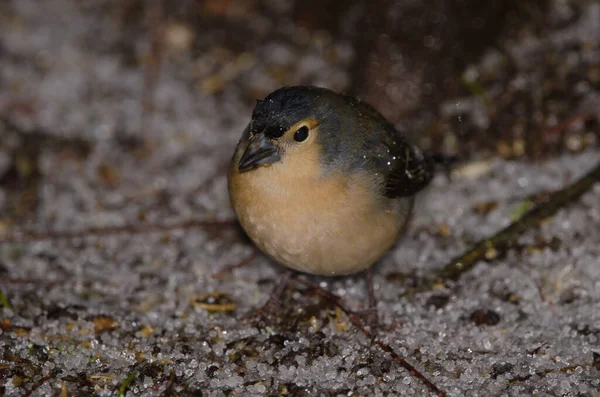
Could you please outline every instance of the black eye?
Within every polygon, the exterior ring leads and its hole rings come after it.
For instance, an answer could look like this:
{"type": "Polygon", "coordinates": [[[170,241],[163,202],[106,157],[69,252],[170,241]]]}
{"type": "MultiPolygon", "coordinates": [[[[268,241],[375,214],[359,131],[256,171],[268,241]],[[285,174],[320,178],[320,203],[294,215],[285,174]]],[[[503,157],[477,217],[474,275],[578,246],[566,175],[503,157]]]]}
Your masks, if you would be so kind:
{"type": "Polygon", "coordinates": [[[307,126],[303,126],[297,130],[294,134],[294,140],[298,142],[302,142],[302,141],[306,140],[309,134],[309,129],[307,126]]]}

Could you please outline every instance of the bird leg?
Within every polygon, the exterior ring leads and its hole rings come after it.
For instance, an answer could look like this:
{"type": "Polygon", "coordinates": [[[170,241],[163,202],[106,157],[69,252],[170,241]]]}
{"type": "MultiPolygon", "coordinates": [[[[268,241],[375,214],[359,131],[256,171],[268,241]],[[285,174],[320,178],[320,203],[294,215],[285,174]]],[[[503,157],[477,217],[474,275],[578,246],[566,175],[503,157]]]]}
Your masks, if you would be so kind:
{"type": "Polygon", "coordinates": [[[281,303],[283,295],[288,286],[293,273],[291,270],[287,270],[279,277],[277,284],[271,293],[269,298],[265,304],[261,308],[257,309],[259,311],[272,314],[276,314],[280,311],[281,307],[281,303]]]}
{"type": "Polygon", "coordinates": [[[352,322],[358,321],[370,327],[372,332],[375,333],[378,326],[379,325],[378,318],[377,302],[374,295],[373,279],[372,268],[369,268],[365,274],[365,281],[367,289],[368,297],[368,308],[360,311],[352,312],[350,315],[352,322]]]}
{"type": "Polygon", "coordinates": [[[368,309],[372,309],[377,310],[376,305],[377,305],[376,300],[374,294],[373,277],[372,268],[369,268],[366,272],[366,280],[367,288],[369,303],[368,309]]]}
{"type": "MultiPolygon", "coordinates": [[[[372,333],[375,334],[379,325],[378,318],[377,302],[374,295],[373,280],[372,270],[370,269],[365,272],[365,278],[368,296],[368,307],[360,311],[351,311],[344,307],[340,298],[301,278],[296,279],[300,282],[313,288],[322,295],[328,298],[337,305],[343,308],[349,317],[351,323],[358,326],[362,325],[370,327],[372,333]]],[[[279,278],[275,287],[264,305],[244,316],[243,320],[253,323],[262,324],[270,324],[276,322],[276,317],[280,312],[284,294],[294,274],[292,270],[287,270],[279,278]]]]}
{"type": "Polygon", "coordinates": [[[378,323],[378,313],[373,288],[372,275],[367,272],[366,275],[366,281],[369,298],[369,305],[367,309],[359,311],[350,310],[344,303],[342,298],[311,282],[302,278],[295,279],[300,283],[309,287],[311,291],[315,292],[340,308],[348,316],[350,323],[357,327],[362,328],[365,326],[370,326],[370,335],[374,335],[377,333],[378,323]]]}
{"type": "Polygon", "coordinates": [[[265,304],[259,308],[245,316],[244,319],[253,322],[262,322],[271,323],[281,310],[281,304],[283,295],[289,284],[293,274],[292,270],[286,270],[279,278],[276,285],[265,304]]]}

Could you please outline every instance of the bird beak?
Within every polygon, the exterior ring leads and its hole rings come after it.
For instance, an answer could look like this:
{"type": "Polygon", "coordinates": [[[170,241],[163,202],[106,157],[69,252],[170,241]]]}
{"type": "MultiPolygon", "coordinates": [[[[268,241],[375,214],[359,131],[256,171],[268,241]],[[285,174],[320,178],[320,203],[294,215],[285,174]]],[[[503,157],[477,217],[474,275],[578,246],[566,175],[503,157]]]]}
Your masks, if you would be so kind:
{"type": "Polygon", "coordinates": [[[249,143],[239,161],[238,166],[239,171],[243,172],[255,169],[259,167],[269,165],[281,160],[280,154],[278,149],[270,140],[265,137],[265,134],[261,133],[260,134],[256,134],[250,138],[249,143]]]}

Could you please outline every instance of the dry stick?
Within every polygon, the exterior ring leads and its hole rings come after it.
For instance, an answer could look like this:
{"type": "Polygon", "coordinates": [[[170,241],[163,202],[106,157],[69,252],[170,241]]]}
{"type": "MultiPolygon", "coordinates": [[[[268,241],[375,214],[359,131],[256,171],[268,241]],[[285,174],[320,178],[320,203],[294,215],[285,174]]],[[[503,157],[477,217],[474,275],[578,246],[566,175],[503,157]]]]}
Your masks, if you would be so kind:
{"type": "Polygon", "coordinates": [[[534,376],[543,377],[549,374],[559,372],[567,373],[576,370],[579,366],[583,369],[588,369],[589,365],[585,364],[580,365],[578,364],[559,368],[540,371],[521,376],[518,376],[512,379],[508,380],[508,385],[514,384],[514,383],[527,381],[529,379],[534,376]]]}
{"type": "Polygon", "coordinates": [[[50,380],[55,376],[54,372],[50,374],[43,377],[35,384],[33,386],[30,390],[23,394],[23,397],[27,397],[31,396],[33,392],[34,392],[45,383],[50,380]]]}
{"type": "Polygon", "coordinates": [[[600,162],[597,165],[574,183],[552,193],[542,202],[527,212],[519,219],[489,238],[482,240],[469,250],[453,259],[447,264],[436,272],[434,277],[422,285],[407,291],[404,296],[411,295],[431,289],[435,285],[441,282],[450,280],[455,281],[462,275],[470,270],[480,261],[484,259],[488,250],[504,250],[514,245],[521,234],[537,226],[539,222],[553,215],[561,208],[576,200],[600,180],[600,162]]]}
{"type": "Polygon", "coordinates": [[[220,159],[215,168],[217,171],[205,180],[198,186],[191,190],[187,195],[194,195],[194,196],[206,193],[215,183],[218,179],[224,176],[227,176],[227,172],[229,164],[229,157],[227,157],[225,161],[221,160],[220,159]]]}
{"type": "Polygon", "coordinates": [[[224,220],[190,220],[183,222],[170,225],[152,224],[128,225],[109,227],[94,227],[77,231],[50,231],[46,232],[26,231],[15,232],[4,235],[0,235],[0,244],[5,243],[26,242],[53,239],[66,239],[83,238],[93,236],[106,236],[125,233],[134,234],[169,231],[178,229],[201,228],[219,228],[230,227],[236,224],[236,221],[232,219],[224,220]]]}
{"type": "Polygon", "coordinates": [[[224,279],[225,275],[232,272],[234,270],[245,266],[249,264],[257,258],[260,254],[259,250],[253,249],[249,254],[240,260],[236,262],[225,265],[220,269],[217,272],[213,273],[211,277],[217,279],[224,279]]]}
{"type": "Polygon", "coordinates": [[[174,396],[177,395],[174,390],[175,386],[175,372],[171,371],[167,382],[167,386],[164,391],[160,394],[160,397],[174,396]]]}
{"type": "Polygon", "coordinates": [[[154,108],[154,91],[159,78],[163,50],[164,20],[163,0],[153,0],[149,5],[147,19],[150,31],[149,43],[150,47],[146,65],[144,72],[143,84],[142,111],[142,135],[148,131],[146,130],[152,126],[149,117],[153,114],[154,108]]]}
{"type": "Polygon", "coordinates": [[[349,318],[353,325],[367,337],[379,346],[382,350],[390,355],[392,359],[409,372],[410,375],[415,377],[425,384],[429,389],[440,397],[446,396],[446,392],[440,389],[411,364],[407,361],[401,355],[397,354],[391,346],[379,340],[368,330],[363,327],[359,320],[356,320],[355,312],[347,308],[344,304],[342,298],[322,288],[321,287],[299,277],[295,277],[296,281],[309,287],[328,300],[332,302],[342,310],[349,318]]]}

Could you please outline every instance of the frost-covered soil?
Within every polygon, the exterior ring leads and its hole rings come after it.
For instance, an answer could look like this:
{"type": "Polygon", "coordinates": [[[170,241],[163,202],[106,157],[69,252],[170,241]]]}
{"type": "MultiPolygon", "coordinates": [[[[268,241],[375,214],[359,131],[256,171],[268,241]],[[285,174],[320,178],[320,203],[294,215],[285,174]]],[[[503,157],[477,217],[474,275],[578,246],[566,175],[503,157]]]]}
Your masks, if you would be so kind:
{"type": "MultiPolygon", "coordinates": [[[[0,188],[0,230],[76,231],[92,228],[155,224],[170,225],[195,219],[217,221],[210,225],[142,233],[138,230],[99,236],[83,233],[76,238],[0,243],[0,395],[114,394],[120,391],[132,395],[426,395],[430,390],[360,332],[332,303],[309,292],[297,282],[288,289],[281,319],[259,327],[240,319],[266,300],[282,269],[258,254],[232,223],[224,173],[233,147],[249,117],[252,104],[248,96],[260,96],[278,86],[282,68],[288,78],[341,89],[347,84],[345,69],[353,54],[347,43],[307,35],[296,47],[265,39],[257,45],[257,53],[234,56],[221,48],[193,63],[180,55],[167,61],[156,90],[155,111],[143,143],[135,137],[141,123],[142,72],[116,55],[112,13],[92,1],[85,8],[68,0],[20,0],[0,4],[0,113],[29,134],[0,126],[0,175],[7,175],[17,153],[27,153],[20,164],[38,163],[40,176],[6,178],[0,188]],[[23,188],[21,178],[34,185],[39,199],[29,208],[13,191],[23,188]],[[41,148],[32,156],[27,141],[41,148]]],[[[553,191],[573,181],[600,160],[600,150],[591,149],[580,155],[566,155],[535,164],[497,159],[482,160],[456,171],[451,181],[441,174],[419,199],[412,225],[404,239],[376,266],[375,283],[381,325],[378,336],[448,395],[599,395],[600,384],[600,183],[582,198],[521,237],[518,246],[476,266],[451,287],[408,296],[403,294],[472,244],[509,224],[536,194],[553,191]]],[[[311,279],[357,310],[365,306],[366,293],[361,276],[336,279],[311,279]]],[[[288,26],[280,37],[303,33],[288,26]]],[[[132,47],[145,47],[144,34],[132,47]]],[[[261,23],[248,27],[260,33],[261,23]]]]}

